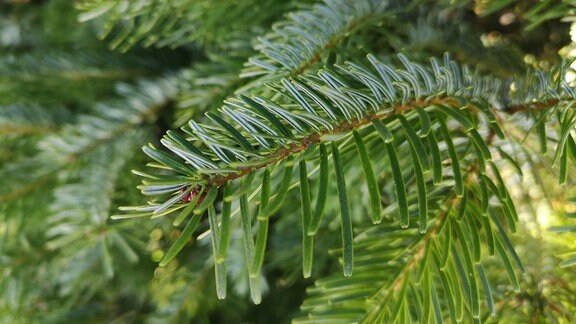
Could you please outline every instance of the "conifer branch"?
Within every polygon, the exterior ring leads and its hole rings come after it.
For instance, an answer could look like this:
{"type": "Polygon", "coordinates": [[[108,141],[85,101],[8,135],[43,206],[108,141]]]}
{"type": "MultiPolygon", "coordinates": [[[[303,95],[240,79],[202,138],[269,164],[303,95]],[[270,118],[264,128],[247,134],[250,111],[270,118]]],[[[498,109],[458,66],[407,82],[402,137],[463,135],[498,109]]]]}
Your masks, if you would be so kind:
{"type": "Polygon", "coordinates": [[[371,24],[378,23],[379,18],[383,18],[384,11],[386,4],[380,1],[352,2],[344,0],[334,0],[312,6],[306,10],[302,10],[289,14],[287,21],[275,24],[273,32],[260,39],[256,49],[260,51],[261,55],[250,59],[241,75],[245,77],[254,75],[269,74],[276,77],[280,74],[284,76],[295,77],[303,74],[323,58],[327,52],[347,38],[351,37],[356,31],[364,29],[371,24]],[[318,28],[318,23],[325,22],[325,28],[318,28]]]}
{"type": "Polygon", "coordinates": [[[39,146],[41,151],[31,159],[37,163],[48,160],[56,163],[51,164],[49,169],[40,174],[36,174],[29,182],[17,187],[0,197],[0,201],[11,201],[24,196],[43,184],[55,178],[59,172],[67,168],[71,164],[84,156],[104,146],[112,144],[120,137],[124,136],[128,132],[156,119],[160,112],[172,104],[172,98],[167,97],[175,90],[171,80],[158,81],[158,85],[144,82],[140,84],[141,88],[128,88],[131,92],[140,91],[149,91],[148,95],[152,95],[156,92],[163,91],[159,98],[145,96],[133,101],[130,106],[124,106],[125,102],[121,100],[109,103],[111,105],[123,105],[121,115],[117,114],[113,116],[107,115],[106,111],[100,109],[99,114],[85,115],[77,124],[61,126],[59,133],[54,133],[40,141],[39,146]],[[108,125],[104,133],[101,129],[101,125],[108,125]]]}
{"type": "Polygon", "coordinates": [[[374,112],[370,112],[359,120],[344,121],[333,126],[332,130],[324,130],[318,133],[313,133],[306,137],[298,139],[298,142],[291,142],[289,146],[280,148],[269,155],[277,157],[276,158],[267,160],[260,164],[256,164],[243,168],[238,168],[238,172],[225,175],[218,175],[214,177],[206,176],[204,180],[208,186],[214,185],[219,187],[229,182],[242,177],[258,169],[273,165],[298,153],[305,151],[312,145],[322,143],[322,136],[332,135],[345,134],[355,129],[358,129],[371,124],[375,120],[380,120],[392,117],[396,114],[406,113],[416,109],[423,109],[432,105],[444,105],[453,108],[458,108],[458,104],[457,99],[437,97],[439,98],[419,99],[415,99],[408,103],[402,104],[398,103],[394,105],[392,111],[385,106],[378,108],[379,113],[374,112]]]}

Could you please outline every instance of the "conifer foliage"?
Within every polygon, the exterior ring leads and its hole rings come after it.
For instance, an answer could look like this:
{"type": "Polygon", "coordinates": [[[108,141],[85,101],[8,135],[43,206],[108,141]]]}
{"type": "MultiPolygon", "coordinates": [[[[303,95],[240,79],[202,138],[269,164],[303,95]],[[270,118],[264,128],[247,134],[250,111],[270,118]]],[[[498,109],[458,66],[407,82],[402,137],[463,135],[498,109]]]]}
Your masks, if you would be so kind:
{"type": "Polygon", "coordinates": [[[576,130],[574,48],[569,36],[574,9],[568,2],[331,0],[319,1],[109,0],[10,1],[0,4],[0,118],[0,320],[13,323],[56,322],[273,322],[317,323],[574,322],[576,310],[574,263],[576,130]]]}

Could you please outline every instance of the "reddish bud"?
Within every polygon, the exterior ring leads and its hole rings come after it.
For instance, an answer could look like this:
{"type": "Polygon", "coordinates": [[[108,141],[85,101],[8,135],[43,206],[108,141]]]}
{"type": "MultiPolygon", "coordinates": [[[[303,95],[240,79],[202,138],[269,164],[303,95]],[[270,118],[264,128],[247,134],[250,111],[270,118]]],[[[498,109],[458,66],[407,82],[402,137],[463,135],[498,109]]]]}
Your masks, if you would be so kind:
{"type": "MultiPolygon", "coordinates": [[[[202,190],[202,186],[199,184],[187,194],[181,198],[181,202],[186,203],[188,203],[194,199],[202,190]]],[[[207,193],[203,192],[201,196],[198,200],[197,205],[202,203],[207,193]]],[[[183,188],[182,187],[181,192],[187,191],[189,187],[187,186],[183,188]]]]}

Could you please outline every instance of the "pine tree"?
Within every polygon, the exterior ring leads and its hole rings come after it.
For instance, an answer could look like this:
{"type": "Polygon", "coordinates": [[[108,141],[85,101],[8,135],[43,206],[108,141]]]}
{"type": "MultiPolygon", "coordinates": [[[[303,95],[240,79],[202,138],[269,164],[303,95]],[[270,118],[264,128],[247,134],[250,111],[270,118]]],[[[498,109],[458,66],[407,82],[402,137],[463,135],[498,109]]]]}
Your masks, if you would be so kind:
{"type": "Polygon", "coordinates": [[[318,323],[443,323],[447,322],[570,323],[576,320],[576,284],[574,246],[576,134],[574,47],[568,36],[576,7],[568,1],[414,1],[348,0],[302,1],[147,0],[141,1],[91,0],[11,1],[0,3],[0,231],[0,319],[1,323],[125,322],[264,323],[275,322],[318,323]]]}

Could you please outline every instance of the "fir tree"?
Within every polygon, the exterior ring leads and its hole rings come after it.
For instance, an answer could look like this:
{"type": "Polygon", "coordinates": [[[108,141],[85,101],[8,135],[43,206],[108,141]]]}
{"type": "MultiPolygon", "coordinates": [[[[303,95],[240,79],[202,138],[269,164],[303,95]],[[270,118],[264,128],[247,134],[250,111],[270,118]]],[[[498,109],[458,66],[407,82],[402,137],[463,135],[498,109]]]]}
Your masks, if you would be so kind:
{"type": "Polygon", "coordinates": [[[575,192],[576,132],[574,50],[569,34],[575,8],[569,1],[415,1],[345,0],[299,1],[147,0],[143,1],[81,0],[9,1],[0,3],[0,231],[0,322],[13,323],[113,322],[179,322],[412,323],[446,322],[569,323],[576,320],[574,249],[575,192]]]}

